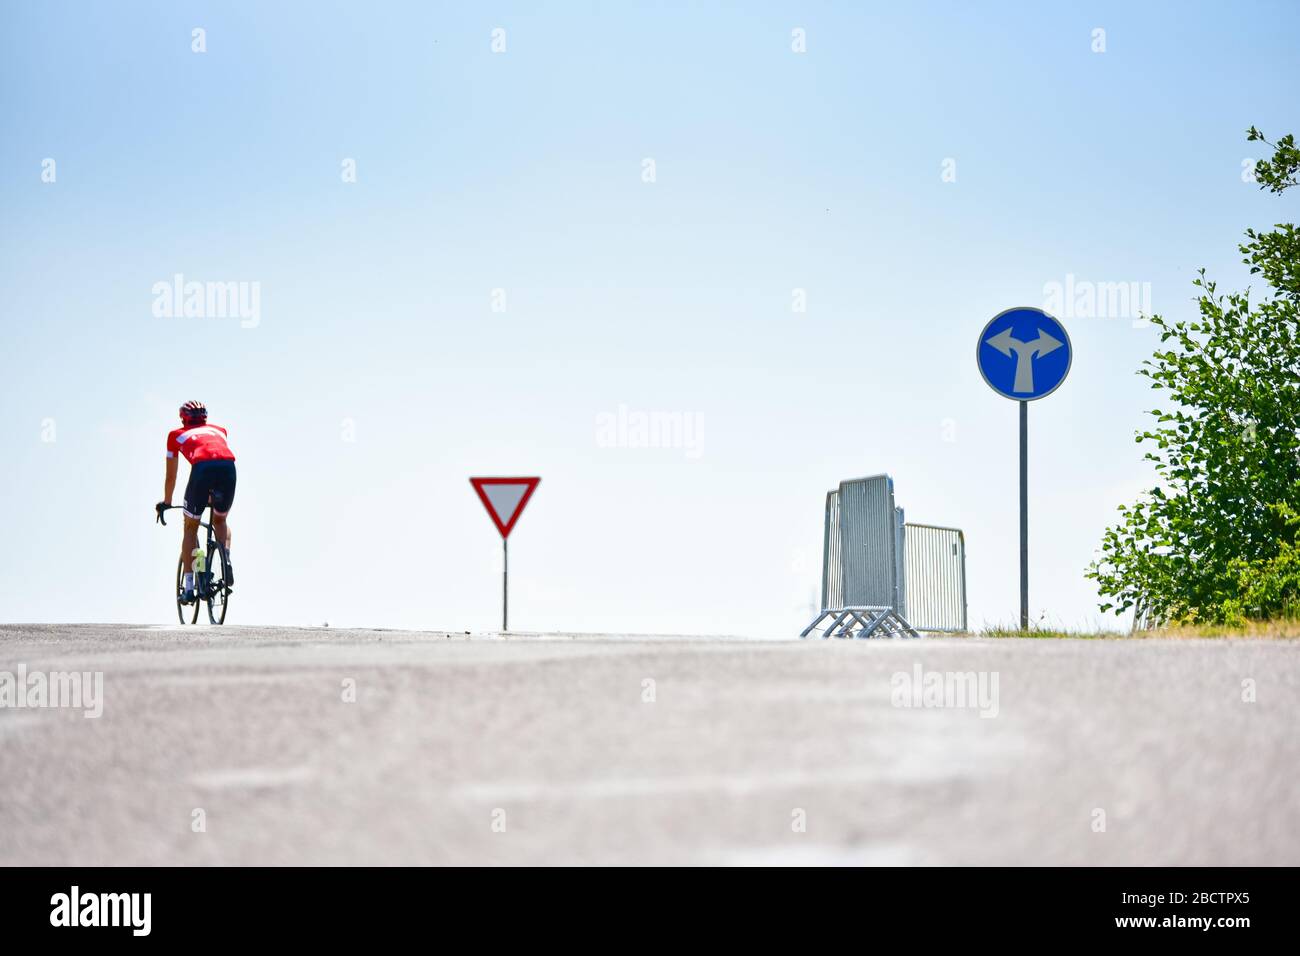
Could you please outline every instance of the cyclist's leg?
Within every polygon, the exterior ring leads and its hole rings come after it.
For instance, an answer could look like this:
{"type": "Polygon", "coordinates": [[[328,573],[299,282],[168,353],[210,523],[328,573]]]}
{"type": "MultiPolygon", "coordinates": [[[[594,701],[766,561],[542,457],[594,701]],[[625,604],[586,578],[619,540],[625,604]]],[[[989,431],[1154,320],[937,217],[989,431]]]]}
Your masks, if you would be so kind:
{"type": "Polygon", "coordinates": [[[231,461],[214,464],[211,485],[212,524],[215,536],[222,544],[226,552],[227,582],[233,584],[233,571],[230,558],[231,532],[228,520],[229,511],[233,504],[236,482],[235,463],[231,461]]]}
{"type": "Polygon", "coordinates": [[[228,553],[230,549],[231,534],[229,525],[226,514],[220,513],[214,510],[212,514],[212,523],[215,535],[218,541],[219,540],[228,553]]]}
{"type": "Polygon", "coordinates": [[[199,520],[186,514],[184,518],[184,526],[181,556],[185,573],[188,574],[193,572],[194,551],[198,548],[198,536],[199,520]]]}
{"type": "Polygon", "coordinates": [[[212,462],[211,469],[211,479],[209,483],[214,532],[228,552],[230,548],[230,530],[227,518],[234,501],[236,485],[236,470],[234,461],[212,462]]]}

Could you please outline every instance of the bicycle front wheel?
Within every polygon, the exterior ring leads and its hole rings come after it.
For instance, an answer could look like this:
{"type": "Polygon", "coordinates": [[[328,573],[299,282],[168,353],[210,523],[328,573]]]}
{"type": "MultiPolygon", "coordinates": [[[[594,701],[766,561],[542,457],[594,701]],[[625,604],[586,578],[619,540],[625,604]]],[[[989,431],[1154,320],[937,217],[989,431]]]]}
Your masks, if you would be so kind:
{"type": "Polygon", "coordinates": [[[180,558],[178,565],[176,584],[176,600],[178,616],[181,624],[196,623],[199,612],[199,603],[197,599],[192,606],[182,605],[181,598],[183,593],[184,577],[184,561],[180,558]],[[186,620],[187,609],[190,613],[190,620],[186,620]]]}

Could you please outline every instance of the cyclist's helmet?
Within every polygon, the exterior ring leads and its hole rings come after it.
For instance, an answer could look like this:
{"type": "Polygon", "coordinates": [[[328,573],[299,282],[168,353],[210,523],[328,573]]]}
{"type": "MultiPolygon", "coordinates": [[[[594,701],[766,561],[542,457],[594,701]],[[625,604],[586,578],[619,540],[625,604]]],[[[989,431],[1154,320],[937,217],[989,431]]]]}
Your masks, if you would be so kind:
{"type": "Polygon", "coordinates": [[[207,418],[207,410],[203,403],[198,401],[188,401],[180,407],[179,412],[182,423],[187,426],[199,425],[205,423],[207,418]]]}

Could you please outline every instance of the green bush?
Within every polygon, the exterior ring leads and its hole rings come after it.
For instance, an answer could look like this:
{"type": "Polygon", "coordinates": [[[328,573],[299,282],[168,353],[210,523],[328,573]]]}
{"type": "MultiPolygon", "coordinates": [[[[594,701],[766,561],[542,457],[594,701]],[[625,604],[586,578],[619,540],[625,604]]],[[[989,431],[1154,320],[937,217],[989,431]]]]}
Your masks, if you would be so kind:
{"type": "MultiPolygon", "coordinates": [[[[1104,532],[1100,557],[1087,569],[1104,599],[1101,611],[1135,609],[1140,623],[1233,623],[1295,614],[1300,605],[1300,345],[1300,235],[1293,224],[1278,224],[1271,232],[1248,231],[1240,248],[1251,271],[1264,279],[1274,295],[1255,303],[1247,292],[1220,295],[1203,270],[1193,283],[1200,289],[1198,317],[1191,321],[1150,320],[1160,331],[1161,346],[1138,372],[1168,396],[1167,408],[1151,410],[1155,425],[1136,435],[1160,482],[1134,504],[1120,507],[1120,523],[1104,532]]],[[[1255,166],[1259,186],[1279,195],[1295,186],[1300,155],[1290,134],[1272,145],[1274,157],[1255,166]]],[[[1252,127],[1247,139],[1268,142],[1252,127]]]]}

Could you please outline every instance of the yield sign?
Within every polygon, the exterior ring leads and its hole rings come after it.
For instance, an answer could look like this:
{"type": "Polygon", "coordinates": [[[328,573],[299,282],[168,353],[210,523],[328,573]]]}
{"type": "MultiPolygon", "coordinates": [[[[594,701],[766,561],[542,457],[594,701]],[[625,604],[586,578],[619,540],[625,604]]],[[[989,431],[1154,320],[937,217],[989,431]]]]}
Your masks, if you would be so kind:
{"type": "Polygon", "coordinates": [[[503,538],[507,538],[540,481],[540,477],[489,477],[469,479],[503,538]]]}

